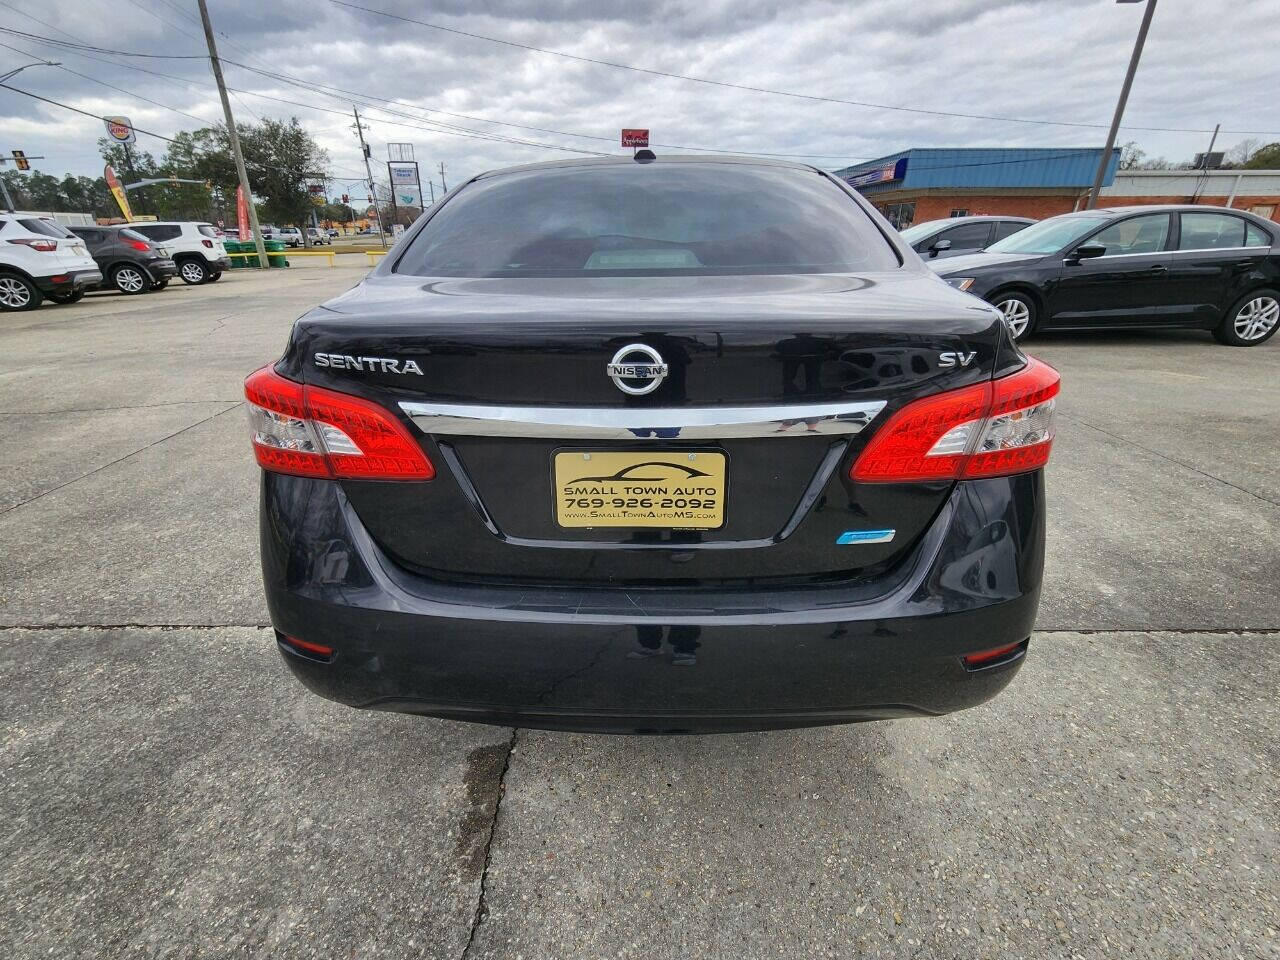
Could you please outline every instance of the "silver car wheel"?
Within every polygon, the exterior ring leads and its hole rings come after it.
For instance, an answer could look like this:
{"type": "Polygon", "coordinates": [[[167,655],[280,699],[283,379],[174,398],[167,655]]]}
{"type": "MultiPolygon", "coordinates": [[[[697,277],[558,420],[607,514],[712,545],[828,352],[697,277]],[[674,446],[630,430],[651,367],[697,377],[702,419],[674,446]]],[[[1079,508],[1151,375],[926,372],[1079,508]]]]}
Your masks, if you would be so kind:
{"type": "Polygon", "coordinates": [[[1266,336],[1280,321],[1280,303],[1272,296],[1260,296],[1249,301],[1240,308],[1233,323],[1235,333],[1242,341],[1253,341],[1266,336]]]}
{"type": "Polygon", "coordinates": [[[127,293],[136,293],[141,291],[146,283],[140,270],[130,267],[117,268],[115,275],[115,282],[118,288],[127,293]]]}
{"type": "Polygon", "coordinates": [[[30,292],[23,282],[10,278],[0,278],[0,304],[10,309],[20,309],[29,305],[31,299],[30,292]]]}
{"type": "Polygon", "coordinates": [[[1026,332],[1031,319],[1029,306],[1023,300],[1011,298],[1000,302],[997,305],[1014,339],[1018,339],[1026,332]]]}
{"type": "Polygon", "coordinates": [[[181,272],[183,280],[190,284],[200,284],[205,278],[205,271],[200,265],[189,261],[182,265],[181,272]]]}

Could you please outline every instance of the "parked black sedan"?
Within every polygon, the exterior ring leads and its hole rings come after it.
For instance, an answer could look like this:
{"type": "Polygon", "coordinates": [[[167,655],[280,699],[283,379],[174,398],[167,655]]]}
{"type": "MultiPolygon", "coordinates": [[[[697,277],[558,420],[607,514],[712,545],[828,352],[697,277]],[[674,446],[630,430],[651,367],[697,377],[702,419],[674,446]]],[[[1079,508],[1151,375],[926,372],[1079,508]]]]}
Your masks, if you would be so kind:
{"type": "Polygon", "coordinates": [[[811,167],[743,159],[655,158],[645,150],[633,158],[564,161],[477,176],[427,212],[361,284],[298,319],[283,358],[246,379],[253,451],[262,469],[260,542],[267,601],[282,657],[311,690],[350,705],[521,725],[661,732],[780,727],[942,713],[983,701],[1005,686],[1025,656],[1039,597],[1044,546],[1044,467],[1052,442],[1057,373],[1017,351],[997,310],[940,282],[865,200],[838,179],[811,167]]]}
{"type": "Polygon", "coordinates": [[[1100,209],[1052,217],[992,245],[983,253],[950,259],[933,267],[948,283],[998,306],[1016,340],[1040,330],[1112,329],[1154,327],[1208,329],[1223,344],[1255,347],[1275,334],[1280,320],[1280,225],[1236,209],[1193,205],[1170,205],[1100,209]]]}
{"type": "Polygon", "coordinates": [[[1037,221],[1029,218],[1012,216],[975,215],[925,221],[901,230],[903,238],[925,259],[942,259],[980,251],[992,244],[1024,229],[1037,221]]]}
{"type": "Polygon", "coordinates": [[[136,294],[162,289],[177,272],[177,265],[167,249],[152,242],[145,236],[125,226],[71,226],[70,230],[85,241],[89,253],[98,265],[104,278],[102,285],[112,287],[124,294],[136,294]]]}

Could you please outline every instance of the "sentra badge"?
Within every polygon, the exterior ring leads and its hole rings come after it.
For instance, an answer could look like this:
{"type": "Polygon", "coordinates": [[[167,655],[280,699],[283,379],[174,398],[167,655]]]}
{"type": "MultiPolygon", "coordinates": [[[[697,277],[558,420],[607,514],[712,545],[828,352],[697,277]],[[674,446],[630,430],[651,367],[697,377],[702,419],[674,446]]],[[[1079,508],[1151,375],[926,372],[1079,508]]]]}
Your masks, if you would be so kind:
{"type": "Polygon", "coordinates": [[[314,353],[314,361],[316,366],[324,368],[342,369],[403,375],[408,374],[424,375],[418,363],[413,360],[400,360],[391,358],[347,355],[328,353],[314,353]]]}

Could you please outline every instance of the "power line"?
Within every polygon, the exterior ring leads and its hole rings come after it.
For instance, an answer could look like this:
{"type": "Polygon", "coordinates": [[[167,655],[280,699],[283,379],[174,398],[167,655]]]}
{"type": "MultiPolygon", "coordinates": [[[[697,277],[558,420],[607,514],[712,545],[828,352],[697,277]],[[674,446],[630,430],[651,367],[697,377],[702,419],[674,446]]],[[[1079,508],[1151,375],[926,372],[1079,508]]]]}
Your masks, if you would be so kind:
{"type": "Polygon", "coordinates": [[[206,60],[208,56],[202,55],[181,55],[144,53],[125,51],[77,42],[59,40],[25,32],[6,27],[0,27],[0,31],[25,39],[50,43],[57,46],[123,56],[152,59],[206,60]]]}
{"type": "MultiPolygon", "coordinates": [[[[205,119],[122,88],[88,75],[81,73],[61,64],[55,64],[58,68],[70,74],[125,94],[134,98],[184,116],[203,124],[210,122],[205,119]]],[[[0,42],[1,47],[30,56],[36,56],[13,46],[0,42]]]]}
{"type": "MultiPolygon", "coordinates": [[[[32,93],[10,85],[6,83],[0,83],[0,87],[52,105],[57,106],[100,121],[105,121],[104,117],[61,102],[32,93]]],[[[142,133],[170,143],[177,143],[175,139],[135,126],[131,128],[138,133],[142,133]]]]}
{"type": "MultiPolygon", "coordinates": [[[[656,76],[721,87],[815,102],[832,103],[923,115],[1039,125],[1106,129],[1108,124],[1089,123],[968,113],[908,107],[809,94],[737,83],[665,71],[613,61],[579,55],[462,30],[414,18],[382,11],[345,0],[328,0],[336,5],[456,35],[571,60],[656,76]]],[[[1128,130],[1150,132],[1209,133],[1205,129],[1127,126],[1128,130]]],[[[1268,131],[1237,131],[1232,132],[1270,135],[1268,131]]]]}
{"type": "MultiPolygon", "coordinates": [[[[428,113],[436,113],[455,118],[582,139],[612,143],[616,142],[616,138],[540,127],[451,112],[432,107],[421,106],[335,86],[307,80],[274,70],[263,70],[233,61],[227,60],[225,62],[269,78],[319,92],[335,91],[344,97],[355,96],[374,101],[408,107],[428,113]]],[[[703,152],[805,159],[833,159],[855,162],[872,158],[851,157],[847,154],[775,153],[654,142],[653,146],[666,149],[676,149],[703,152]]],[[[413,116],[417,120],[431,119],[413,116]]],[[[375,108],[388,112],[385,108],[375,108]]]]}

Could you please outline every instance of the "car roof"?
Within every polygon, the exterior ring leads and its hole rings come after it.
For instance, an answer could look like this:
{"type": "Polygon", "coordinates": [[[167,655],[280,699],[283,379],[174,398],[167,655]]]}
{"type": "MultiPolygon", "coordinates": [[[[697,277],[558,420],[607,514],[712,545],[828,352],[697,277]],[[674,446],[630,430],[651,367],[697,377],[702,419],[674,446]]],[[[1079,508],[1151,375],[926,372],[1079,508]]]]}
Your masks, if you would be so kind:
{"type": "Polygon", "coordinates": [[[1246,210],[1218,205],[1198,204],[1152,204],[1146,205],[1138,204],[1132,205],[1109,207],[1100,207],[1090,211],[1078,211],[1082,214],[1093,213],[1102,213],[1118,215],[1125,215],[1141,212],[1227,212],[1248,217],[1255,216],[1246,210]]]}
{"type": "Polygon", "coordinates": [[[784,168],[804,171],[821,172],[817,167],[797,162],[752,155],[724,155],[710,154],[694,155],[670,154],[655,156],[654,160],[636,161],[633,157],[624,155],[593,157],[583,157],[515,165],[484,172],[471,179],[478,180],[508,174],[535,170],[564,168],[664,163],[720,165],[729,166],[762,166],[784,168]]]}

